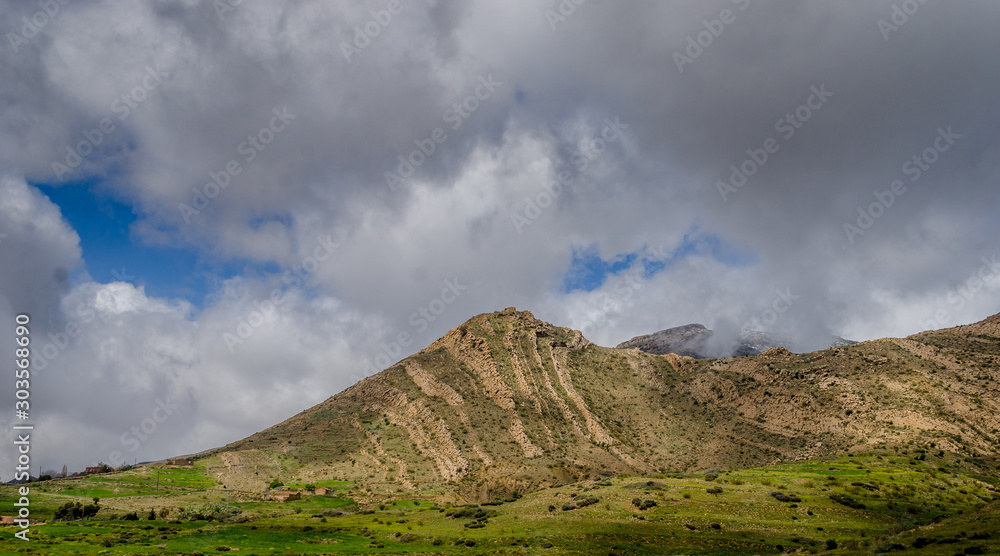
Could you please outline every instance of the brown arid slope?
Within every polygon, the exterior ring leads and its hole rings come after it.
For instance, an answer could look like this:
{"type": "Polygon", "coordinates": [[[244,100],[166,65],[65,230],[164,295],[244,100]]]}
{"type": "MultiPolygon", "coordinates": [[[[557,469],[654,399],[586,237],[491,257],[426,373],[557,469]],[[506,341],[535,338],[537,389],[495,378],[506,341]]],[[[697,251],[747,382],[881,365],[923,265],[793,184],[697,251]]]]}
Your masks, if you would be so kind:
{"type": "Polygon", "coordinates": [[[897,339],[882,339],[805,354],[774,348],[756,356],[711,360],[644,353],[639,350],[605,348],[589,343],[578,331],[556,327],[513,309],[474,317],[418,353],[274,427],[201,456],[220,480],[241,490],[264,491],[271,480],[307,482],[333,479],[355,481],[358,496],[421,496],[474,503],[593,476],[733,469],[882,448],[902,447],[955,452],[971,460],[997,458],[1000,432],[1000,316],[976,324],[897,339]]]}

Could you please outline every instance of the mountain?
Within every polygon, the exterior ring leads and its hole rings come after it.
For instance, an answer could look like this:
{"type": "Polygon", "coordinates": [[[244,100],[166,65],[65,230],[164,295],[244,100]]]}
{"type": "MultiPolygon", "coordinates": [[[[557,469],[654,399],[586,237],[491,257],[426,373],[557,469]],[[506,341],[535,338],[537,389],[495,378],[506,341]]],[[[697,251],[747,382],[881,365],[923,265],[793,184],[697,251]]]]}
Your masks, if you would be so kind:
{"type": "Polygon", "coordinates": [[[1000,315],[973,325],[798,354],[774,347],[754,357],[701,359],[595,346],[577,331],[536,320],[530,312],[512,309],[476,316],[416,354],[273,427],[200,456],[209,471],[230,488],[262,492],[272,480],[308,482],[331,479],[354,481],[361,499],[410,494],[457,501],[479,502],[590,477],[743,468],[796,460],[900,447],[943,450],[968,458],[995,458],[1000,444],[1000,371],[1000,315]]]}
{"type": "MultiPolygon", "coordinates": [[[[648,353],[661,354],[674,353],[678,355],[696,358],[712,358],[757,355],[768,349],[776,347],[790,347],[795,342],[793,338],[756,331],[742,331],[737,338],[728,341],[722,340],[711,330],[700,324],[689,324],[683,326],[667,329],[647,335],[638,336],[617,345],[616,349],[625,349],[636,348],[648,353]]],[[[827,347],[838,347],[857,343],[853,341],[834,336],[827,347]]]]}

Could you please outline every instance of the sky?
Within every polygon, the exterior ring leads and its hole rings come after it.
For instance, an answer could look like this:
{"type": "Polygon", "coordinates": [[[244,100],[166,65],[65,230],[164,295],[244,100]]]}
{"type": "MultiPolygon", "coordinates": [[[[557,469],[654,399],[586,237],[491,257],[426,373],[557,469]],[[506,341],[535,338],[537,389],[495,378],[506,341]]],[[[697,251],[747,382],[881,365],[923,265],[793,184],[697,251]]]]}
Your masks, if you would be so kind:
{"type": "MultiPolygon", "coordinates": [[[[0,350],[13,360],[16,315],[28,314],[32,339],[31,410],[33,463],[47,469],[159,459],[217,447],[273,425],[417,351],[476,314],[515,307],[607,346],[665,328],[698,322],[732,337],[748,327],[795,336],[795,350],[821,349],[833,334],[861,341],[975,322],[1000,311],[1000,72],[996,71],[998,3],[986,0],[955,3],[906,1],[730,0],[652,2],[479,0],[466,2],[82,1],[0,3],[0,350]]],[[[14,407],[0,411],[6,446],[13,446],[14,407]]],[[[0,450],[0,481],[12,478],[13,448],[0,450]]],[[[12,376],[0,384],[4,404],[15,405],[12,376]]]]}

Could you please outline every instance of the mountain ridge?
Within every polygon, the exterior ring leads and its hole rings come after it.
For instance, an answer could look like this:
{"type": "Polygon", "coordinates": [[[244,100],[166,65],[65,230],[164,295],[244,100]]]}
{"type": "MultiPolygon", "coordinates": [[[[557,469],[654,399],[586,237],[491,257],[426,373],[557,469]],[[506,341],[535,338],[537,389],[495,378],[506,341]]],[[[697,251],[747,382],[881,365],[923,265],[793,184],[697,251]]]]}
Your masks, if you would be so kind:
{"type": "Polygon", "coordinates": [[[799,354],[775,347],[753,357],[702,359],[596,346],[576,331],[537,320],[530,312],[512,309],[475,316],[414,355],[273,427],[201,455],[219,480],[245,490],[264,490],[271,480],[351,480],[366,496],[417,494],[458,501],[479,502],[604,474],[640,474],[738,468],[895,446],[930,446],[975,458],[994,457],[1000,442],[1000,401],[995,384],[1000,353],[1000,315],[974,325],[799,354]]]}
{"type": "MultiPolygon", "coordinates": [[[[739,333],[738,337],[727,341],[712,342],[713,338],[717,338],[715,332],[698,323],[693,323],[634,337],[615,346],[616,349],[637,348],[648,353],[658,354],[675,353],[679,355],[700,359],[733,357],[757,355],[768,349],[776,347],[791,348],[795,343],[794,338],[786,336],[771,334],[760,331],[744,330],[739,333]]],[[[857,342],[833,335],[827,348],[851,345],[857,342]]]]}

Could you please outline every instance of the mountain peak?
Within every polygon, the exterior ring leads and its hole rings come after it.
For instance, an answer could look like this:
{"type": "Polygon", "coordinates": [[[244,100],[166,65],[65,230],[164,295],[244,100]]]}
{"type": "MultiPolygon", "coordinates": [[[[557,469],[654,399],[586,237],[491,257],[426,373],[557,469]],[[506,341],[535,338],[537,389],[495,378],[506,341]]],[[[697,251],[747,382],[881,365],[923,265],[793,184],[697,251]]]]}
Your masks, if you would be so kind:
{"type": "MultiPolygon", "coordinates": [[[[771,348],[779,347],[788,349],[794,342],[794,338],[757,331],[746,330],[739,333],[738,337],[727,339],[720,337],[713,331],[700,324],[694,323],[662,330],[651,334],[638,336],[617,345],[616,349],[636,348],[646,352],[660,355],[670,353],[702,359],[757,355],[771,348]]],[[[856,342],[833,336],[827,347],[850,345],[856,342]]]]}

